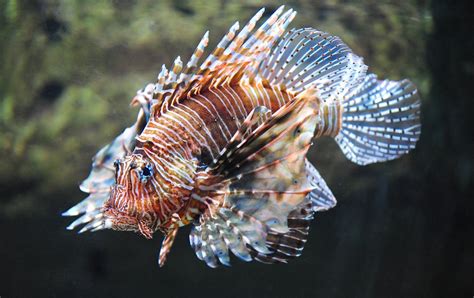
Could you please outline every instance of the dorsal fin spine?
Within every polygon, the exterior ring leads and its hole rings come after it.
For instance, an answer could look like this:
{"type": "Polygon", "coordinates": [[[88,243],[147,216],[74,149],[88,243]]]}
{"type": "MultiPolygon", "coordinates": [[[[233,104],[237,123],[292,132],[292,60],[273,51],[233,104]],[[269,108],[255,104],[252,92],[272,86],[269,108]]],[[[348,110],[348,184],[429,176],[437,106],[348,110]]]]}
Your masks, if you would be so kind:
{"type": "Polygon", "coordinates": [[[265,10],[263,7],[261,10],[257,12],[257,14],[253,17],[251,19],[244,27],[239,33],[229,46],[225,49],[223,57],[226,57],[232,54],[236,48],[239,48],[243,43],[250,33],[255,27],[258,21],[262,16],[265,10]]]}
{"type": "Polygon", "coordinates": [[[212,54],[210,54],[200,67],[199,71],[197,72],[198,76],[200,74],[206,75],[208,71],[212,70],[212,67],[216,67],[215,66],[214,62],[221,56],[224,51],[226,46],[234,39],[236,31],[239,29],[239,22],[235,22],[231,27],[228,32],[221,40],[216,47],[212,54]]]}
{"type": "MultiPolygon", "coordinates": [[[[180,58],[180,56],[179,56],[175,59],[173,68],[169,75],[167,85],[168,83],[170,88],[173,92],[171,93],[174,94],[176,90],[176,85],[177,87],[178,82],[177,78],[180,73],[180,72],[182,69],[183,64],[180,58]]],[[[174,98],[171,94],[170,98],[174,98]]]]}
{"type": "Polygon", "coordinates": [[[180,58],[180,56],[179,56],[175,59],[173,67],[171,71],[168,76],[168,80],[167,80],[166,84],[170,84],[175,85],[177,82],[176,77],[177,79],[177,76],[180,72],[182,68],[182,62],[180,58]]]}
{"type": "Polygon", "coordinates": [[[157,78],[157,83],[155,84],[155,88],[154,92],[158,95],[161,91],[162,92],[164,86],[167,73],[166,72],[166,67],[163,63],[162,68],[157,78]]]}
{"type": "Polygon", "coordinates": [[[232,84],[255,84],[256,80],[261,78],[257,71],[262,60],[268,54],[274,43],[283,33],[288,25],[295,16],[295,12],[290,9],[284,13],[284,6],[280,6],[255,32],[254,29],[258,21],[263,15],[264,10],[262,9],[254,15],[239,33],[239,26],[238,21],[232,25],[226,35],[222,38],[213,51],[200,66],[197,66],[198,59],[202,56],[204,48],[208,41],[208,33],[204,35],[181,75],[173,69],[167,76],[158,101],[161,105],[161,113],[165,112],[184,99],[200,93],[207,89],[232,84]]]}
{"type": "Polygon", "coordinates": [[[254,35],[253,35],[243,44],[242,48],[251,48],[252,45],[259,39],[261,35],[265,32],[276,22],[283,11],[284,7],[284,5],[282,5],[258,28],[254,35]]]}
{"type": "Polygon", "coordinates": [[[192,55],[187,64],[185,68],[181,74],[179,80],[179,82],[184,82],[188,79],[190,75],[194,70],[197,66],[197,64],[202,56],[206,47],[207,47],[209,40],[209,31],[206,31],[192,55]]]}
{"type": "Polygon", "coordinates": [[[154,89],[155,94],[152,98],[156,98],[156,104],[153,105],[151,109],[151,114],[154,115],[157,111],[158,108],[163,106],[163,88],[165,84],[168,72],[166,67],[164,63],[160,72],[157,78],[157,82],[154,89]]]}
{"type": "MultiPolygon", "coordinates": [[[[290,9],[281,16],[274,24],[268,32],[265,32],[260,41],[254,45],[255,51],[260,50],[258,56],[263,57],[267,56],[270,52],[273,44],[284,32],[289,24],[294,18],[296,16],[296,12],[290,9]]],[[[249,66],[248,73],[256,74],[261,63],[261,59],[257,57],[251,65],[249,66]]]]}

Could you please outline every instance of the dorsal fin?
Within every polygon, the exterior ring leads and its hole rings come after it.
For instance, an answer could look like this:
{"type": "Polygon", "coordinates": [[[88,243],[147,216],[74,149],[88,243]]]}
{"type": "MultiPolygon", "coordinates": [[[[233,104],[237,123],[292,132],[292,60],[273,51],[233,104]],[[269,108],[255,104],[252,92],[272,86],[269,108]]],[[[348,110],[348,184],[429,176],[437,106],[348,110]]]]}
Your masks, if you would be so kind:
{"type": "Polygon", "coordinates": [[[292,29],[279,41],[270,54],[266,56],[260,66],[259,75],[273,85],[285,85],[287,89],[296,93],[312,87],[316,87],[319,97],[324,101],[342,100],[349,91],[363,79],[367,68],[360,57],[352,53],[351,49],[338,37],[310,28],[292,29]]]}
{"type": "Polygon", "coordinates": [[[254,81],[260,61],[268,54],[274,43],[284,32],[296,13],[291,9],[283,13],[285,6],[281,6],[252,34],[258,20],[262,17],[264,9],[262,9],[238,32],[239,24],[235,23],[210,54],[198,68],[197,65],[208,42],[208,32],[204,36],[181,74],[182,63],[178,56],[173,67],[169,73],[164,65],[155,85],[154,105],[152,109],[152,115],[156,117],[180,102],[178,101],[192,94],[198,94],[209,88],[245,81],[254,81]]]}

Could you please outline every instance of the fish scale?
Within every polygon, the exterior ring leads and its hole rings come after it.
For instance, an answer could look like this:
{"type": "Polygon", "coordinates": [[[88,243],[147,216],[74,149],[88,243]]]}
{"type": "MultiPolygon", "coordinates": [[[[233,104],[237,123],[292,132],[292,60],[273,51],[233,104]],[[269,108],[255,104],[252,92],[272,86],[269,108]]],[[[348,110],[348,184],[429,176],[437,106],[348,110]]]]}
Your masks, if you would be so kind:
{"type": "Polygon", "coordinates": [[[193,223],[189,239],[197,257],[211,267],[230,264],[230,252],[244,261],[256,260],[263,263],[286,263],[290,259],[300,256],[307,240],[310,224],[316,213],[336,206],[336,199],[318,171],[307,159],[306,155],[315,138],[326,136],[334,138],[348,159],[361,165],[396,159],[414,148],[421,132],[419,115],[420,101],[416,88],[410,81],[378,80],[376,75],[368,73],[362,58],[358,56],[339,38],[312,28],[293,29],[283,33],[296,14],[292,9],[285,11],[283,5],[257,27],[264,11],[260,10],[241,30],[238,22],[233,25],[201,64],[210,35],[206,32],[186,64],[178,56],[169,70],[164,64],[155,83],[146,85],[131,101],[141,107],[136,122],[96,154],[90,175],[81,185],[81,189],[91,195],[62,214],[66,216],[82,215],[67,228],[72,229],[84,224],[80,232],[108,229],[137,232],[150,239],[157,230],[165,235],[158,258],[159,266],[164,264],[180,227],[193,223]]]}

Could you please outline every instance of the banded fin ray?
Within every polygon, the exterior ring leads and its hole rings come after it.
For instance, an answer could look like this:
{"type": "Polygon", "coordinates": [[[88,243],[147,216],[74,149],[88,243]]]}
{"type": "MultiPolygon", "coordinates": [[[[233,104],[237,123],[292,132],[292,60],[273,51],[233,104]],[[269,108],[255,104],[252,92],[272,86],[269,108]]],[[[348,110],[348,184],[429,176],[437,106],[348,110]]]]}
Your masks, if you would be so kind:
{"type": "Polygon", "coordinates": [[[283,233],[278,233],[274,231],[269,231],[266,238],[266,245],[271,252],[266,254],[259,252],[252,248],[249,248],[252,258],[258,261],[266,264],[281,263],[287,263],[289,259],[295,258],[301,255],[308,237],[310,225],[313,218],[314,211],[312,209],[310,200],[308,195],[303,202],[298,205],[294,210],[290,212],[287,219],[289,232],[283,233]]]}
{"type": "Polygon", "coordinates": [[[214,268],[221,264],[230,265],[229,250],[243,261],[252,261],[249,249],[249,245],[255,250],[264,253],[270,252],[265,245],[266,232],[263,224],[254,218],[243,213],[235,208],[230,208],[220,207],[212,211],[207,212],[201,216],[199,224],[192,227],[190,235],[190,242],[191,246],[195,251],[196,255],[200,260],[205,261],[207,265],[214,268]]]}
{"type": "Polygon", "coordinates": [[[192,94],[198,94],[209,88],[239,82],[249,82],[255,79],[259,63],[267,55],[274,43],[284,32],[289,24],[296,14],[292,9],[283,12],[285,6],[280,6],[259,28],[253,32],[257,22],[263,15],[263,9],[258,12],[243,28],[239,33],[239,26],[236,22],[199,67],[197,65],[209,40],[207,31],[181,74],[182,62],[176,61],[172,72],[164,66],[158,77],[155,87],[155,97],[152,114],[156,117],[164,113],[192,94]]]}
{"type": "Polygon", "coordinates": [[[317,97],[326,102],[339,100],[356,85],[362,80],[368,67],[363,63],[363,59],[352,53],[351,49],[338,37],[310,28],[292,29],[282,38],[260,65],[260,76],[274,85],[279,84],[294,92],[299,92],[315,86],[319,92],[317,97]]]}
{"type": "Polygon", "coordinates": [[[341,149],[348,159],[358,164],[363,165],[390,160],[397,158],[414,148],[419,138],[421,130],[420,119],[420,101],[417,89],[414,84],[407,80],[398,81],[382,80],[377,80],[376,75],[372,74],[366,77],[363,83],[358,86],[349,94],[343,104],[344,111],[341,131],[335,138],[341,149]]]}

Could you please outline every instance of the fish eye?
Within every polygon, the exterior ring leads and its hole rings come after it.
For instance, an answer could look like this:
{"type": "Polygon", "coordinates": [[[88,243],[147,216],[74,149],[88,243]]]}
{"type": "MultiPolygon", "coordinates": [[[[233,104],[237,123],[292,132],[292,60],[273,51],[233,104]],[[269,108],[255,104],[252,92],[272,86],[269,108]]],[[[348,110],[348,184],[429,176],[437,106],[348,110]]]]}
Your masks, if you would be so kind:
{"type": "Polygon", "coordinates": [[[150,176],[151,174],[151,170],[148,165],[142,169],[142,175],[146,176],[150,176]]]}
{"type": "Polygon", "coordinates": [[[151,177],[153,173],[153,169],[151,165],[149,164],[146,165],[140,169],[139,173],[140,179],[141,182],[143,183],[147,182],[150,177],[151,177]]]}
{"type": "Polygon", "coordinates": [[[118,171],[120,164],[120,160],[118,159],[116,160],[115,160],[113,164],[116,171],[118,171]]]}

